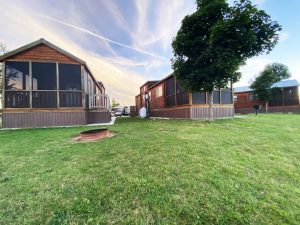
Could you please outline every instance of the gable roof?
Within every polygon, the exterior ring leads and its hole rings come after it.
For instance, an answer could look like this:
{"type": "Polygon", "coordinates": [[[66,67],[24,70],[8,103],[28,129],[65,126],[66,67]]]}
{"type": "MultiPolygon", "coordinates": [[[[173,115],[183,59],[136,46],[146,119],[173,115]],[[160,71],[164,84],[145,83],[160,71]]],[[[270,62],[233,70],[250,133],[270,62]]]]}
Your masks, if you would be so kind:
{"type": "Polygon", "coordinates": [[[7,53],[1,56],[0,57],[0,62],[3,61],[8,58],[17,54],[19,54],[23,52],[41,44],[43,44],[61,53],[62,54],[67,56],[77,62],[81,64],[87,65],[86,64],[86,62],[82,60],[68,52],[51,43],[46,40],[42,38],[41,39],[23,46],[7,53]]]}
{"type": "MultiPolygon", "coordinates": [[[[98,87],[101,88],[101,86],[96,79],[85,61],[80,59],[72,54],[51,43],[43,38],[41,38],[41,39],[23,46],[7,53],[1,56],[0,57],[0,62],[1,62],[10,57],[21,53],[32,48],[37,46],[43,44],[55,50],[68,57],[72,59],[80,64],[84,65],[84,66],[88,71],[91,74],[92,78],[98,87]]],[[[103,83],[101,82],[103,87],[104,87],[103,83]]]]}
{"type": "Polygon", "coordinates": [[[164,81],[173,76],[175,75],[172,73],[170,74],[159,81],[148,88],[149,89],[151,89],[160,84],[164,81]]]}
{"type": "MultiPolygon", "coordinates": [[[[296,79],[292,79],[290,80],[286,80],[280,81],[272,85],[271,88],[280,88],[291,87],[300,86],[300,84],[296,79]]],[[[241,86],[243,87],[238,87],[234,88],[234,93],[236,93],[249,92],[253,90],[248,86],[241,86]]]]}
{"type": "Polygon", "coordinates": [[[160,81],[158,80],[149,80],[151,81],[147,81],[142,85],[139,87],[141,88],[146,85],[148,85],[148,87],[150,87],[160,81]]]}

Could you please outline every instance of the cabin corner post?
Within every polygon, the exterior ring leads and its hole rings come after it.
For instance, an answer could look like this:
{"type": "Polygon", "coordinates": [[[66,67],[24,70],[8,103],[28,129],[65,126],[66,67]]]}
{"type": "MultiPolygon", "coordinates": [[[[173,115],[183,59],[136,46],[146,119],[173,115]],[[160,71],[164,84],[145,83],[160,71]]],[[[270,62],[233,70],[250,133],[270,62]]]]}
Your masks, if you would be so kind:
{"type": "Polygon", "coordinates": [[[2,104],[2,109],[5,109],[5,73],[6,69],[5,66],[5,62],[2,62],[2,100],[1,98],[2,104]]]}
{"type": "Polygon", "coordinates": [[[59,89],[59,64],[60,63],[56,62],[56,79],[57,93],[57,108],[60,108],[60,98],[59,93],[60,95],[59,91],[60,87],[59,89]]]}
{"type": "Polygon", "coordinates": [[[32,61],[29,61],[29,81],[30,79],[29,86],[29,108],[32,109],[32,98],[33,100],[32,92],[33,88],[32,79],[32,61]]]}
{"type": "Polygon", "coordinates": [[[82,108],[86,108],[86,102],[85,91],[86,93],[85,86],[85,74],[84,67],[85,66],[81,65],[81,82],[82,98],[82,108]]]}

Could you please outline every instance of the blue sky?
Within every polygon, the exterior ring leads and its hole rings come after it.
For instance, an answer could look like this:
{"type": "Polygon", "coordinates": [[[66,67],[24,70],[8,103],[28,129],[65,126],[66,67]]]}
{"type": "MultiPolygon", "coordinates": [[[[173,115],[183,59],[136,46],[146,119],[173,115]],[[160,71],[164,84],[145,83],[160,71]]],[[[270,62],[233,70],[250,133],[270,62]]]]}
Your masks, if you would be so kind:
{"type": "MultiPolygon", "coordinates": [[[[6,44],[8,50],[12,50],[42,37],[86,61],[92,69],[97,79],[103,81],[109,94],[123,105],[134,105],[134,97],[138,92],[140,85],[147,80],[160,79],[172,72],[170,62],[172,55],[171,41],[179,28],[184,16],[193,12],[195,8],[195,0],[71,0],[67,1],[55,0],[42,1],[36,0],[0,0],[0,7],[2,11],[0,23],[0,41],[6,44]]],[[[300,80],[300,37],[300,0],[252,0],[261,8],[267,11],[273,19],[278,21],[283,27],[280,42],[269,55],[263,55],[251,59],[240,69],[244,77],[234,86],[248,85],[267,63],[278,62],[286,64],[290,69],[293,78],[300,80]]]]}

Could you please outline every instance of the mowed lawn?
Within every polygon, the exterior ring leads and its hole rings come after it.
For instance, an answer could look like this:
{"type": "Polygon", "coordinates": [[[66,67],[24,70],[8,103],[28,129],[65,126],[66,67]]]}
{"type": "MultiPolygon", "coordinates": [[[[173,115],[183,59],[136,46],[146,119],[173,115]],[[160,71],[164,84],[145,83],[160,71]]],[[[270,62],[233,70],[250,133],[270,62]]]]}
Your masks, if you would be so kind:
{"type": "Polygon", "coordinates": [[[16,130],[0,131],[0,224],[176,224],[300,224],[300,115],[277,115],[247,116],[243,118],[221,120],[210,123],[198,121],[176,120],[162,120],[118,119],[115,125],[108,128],[117,134],[115,137],[92,143],[75,143],[70,139],[81,131],[91,129],[91,127],[16,130]]]}

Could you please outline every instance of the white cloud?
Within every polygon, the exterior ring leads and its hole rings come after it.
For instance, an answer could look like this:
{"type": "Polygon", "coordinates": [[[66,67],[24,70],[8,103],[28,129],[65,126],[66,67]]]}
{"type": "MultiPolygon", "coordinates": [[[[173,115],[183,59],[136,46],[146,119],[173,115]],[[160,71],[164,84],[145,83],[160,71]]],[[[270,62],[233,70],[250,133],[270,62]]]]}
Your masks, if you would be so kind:
{"type": "Polygon", "coordinates": [[[241,86],[246,86],[250,85],[257,75],[264,69],[267,64],[272,63],[272,61],[264,57],[254,57],[256,58],[249,59],[246,64],[246,65],[240,68],[240,72],[242,73],[242,77],[240,81],[233,85],[236,87],[241,86]]]}
{"type": "Polygon", "coordinates": [[[281,31],[279,34],[279,38],[280,36],[279,42],[283,42],[289,39],[289,34],[287,32],[281,31]]]}

